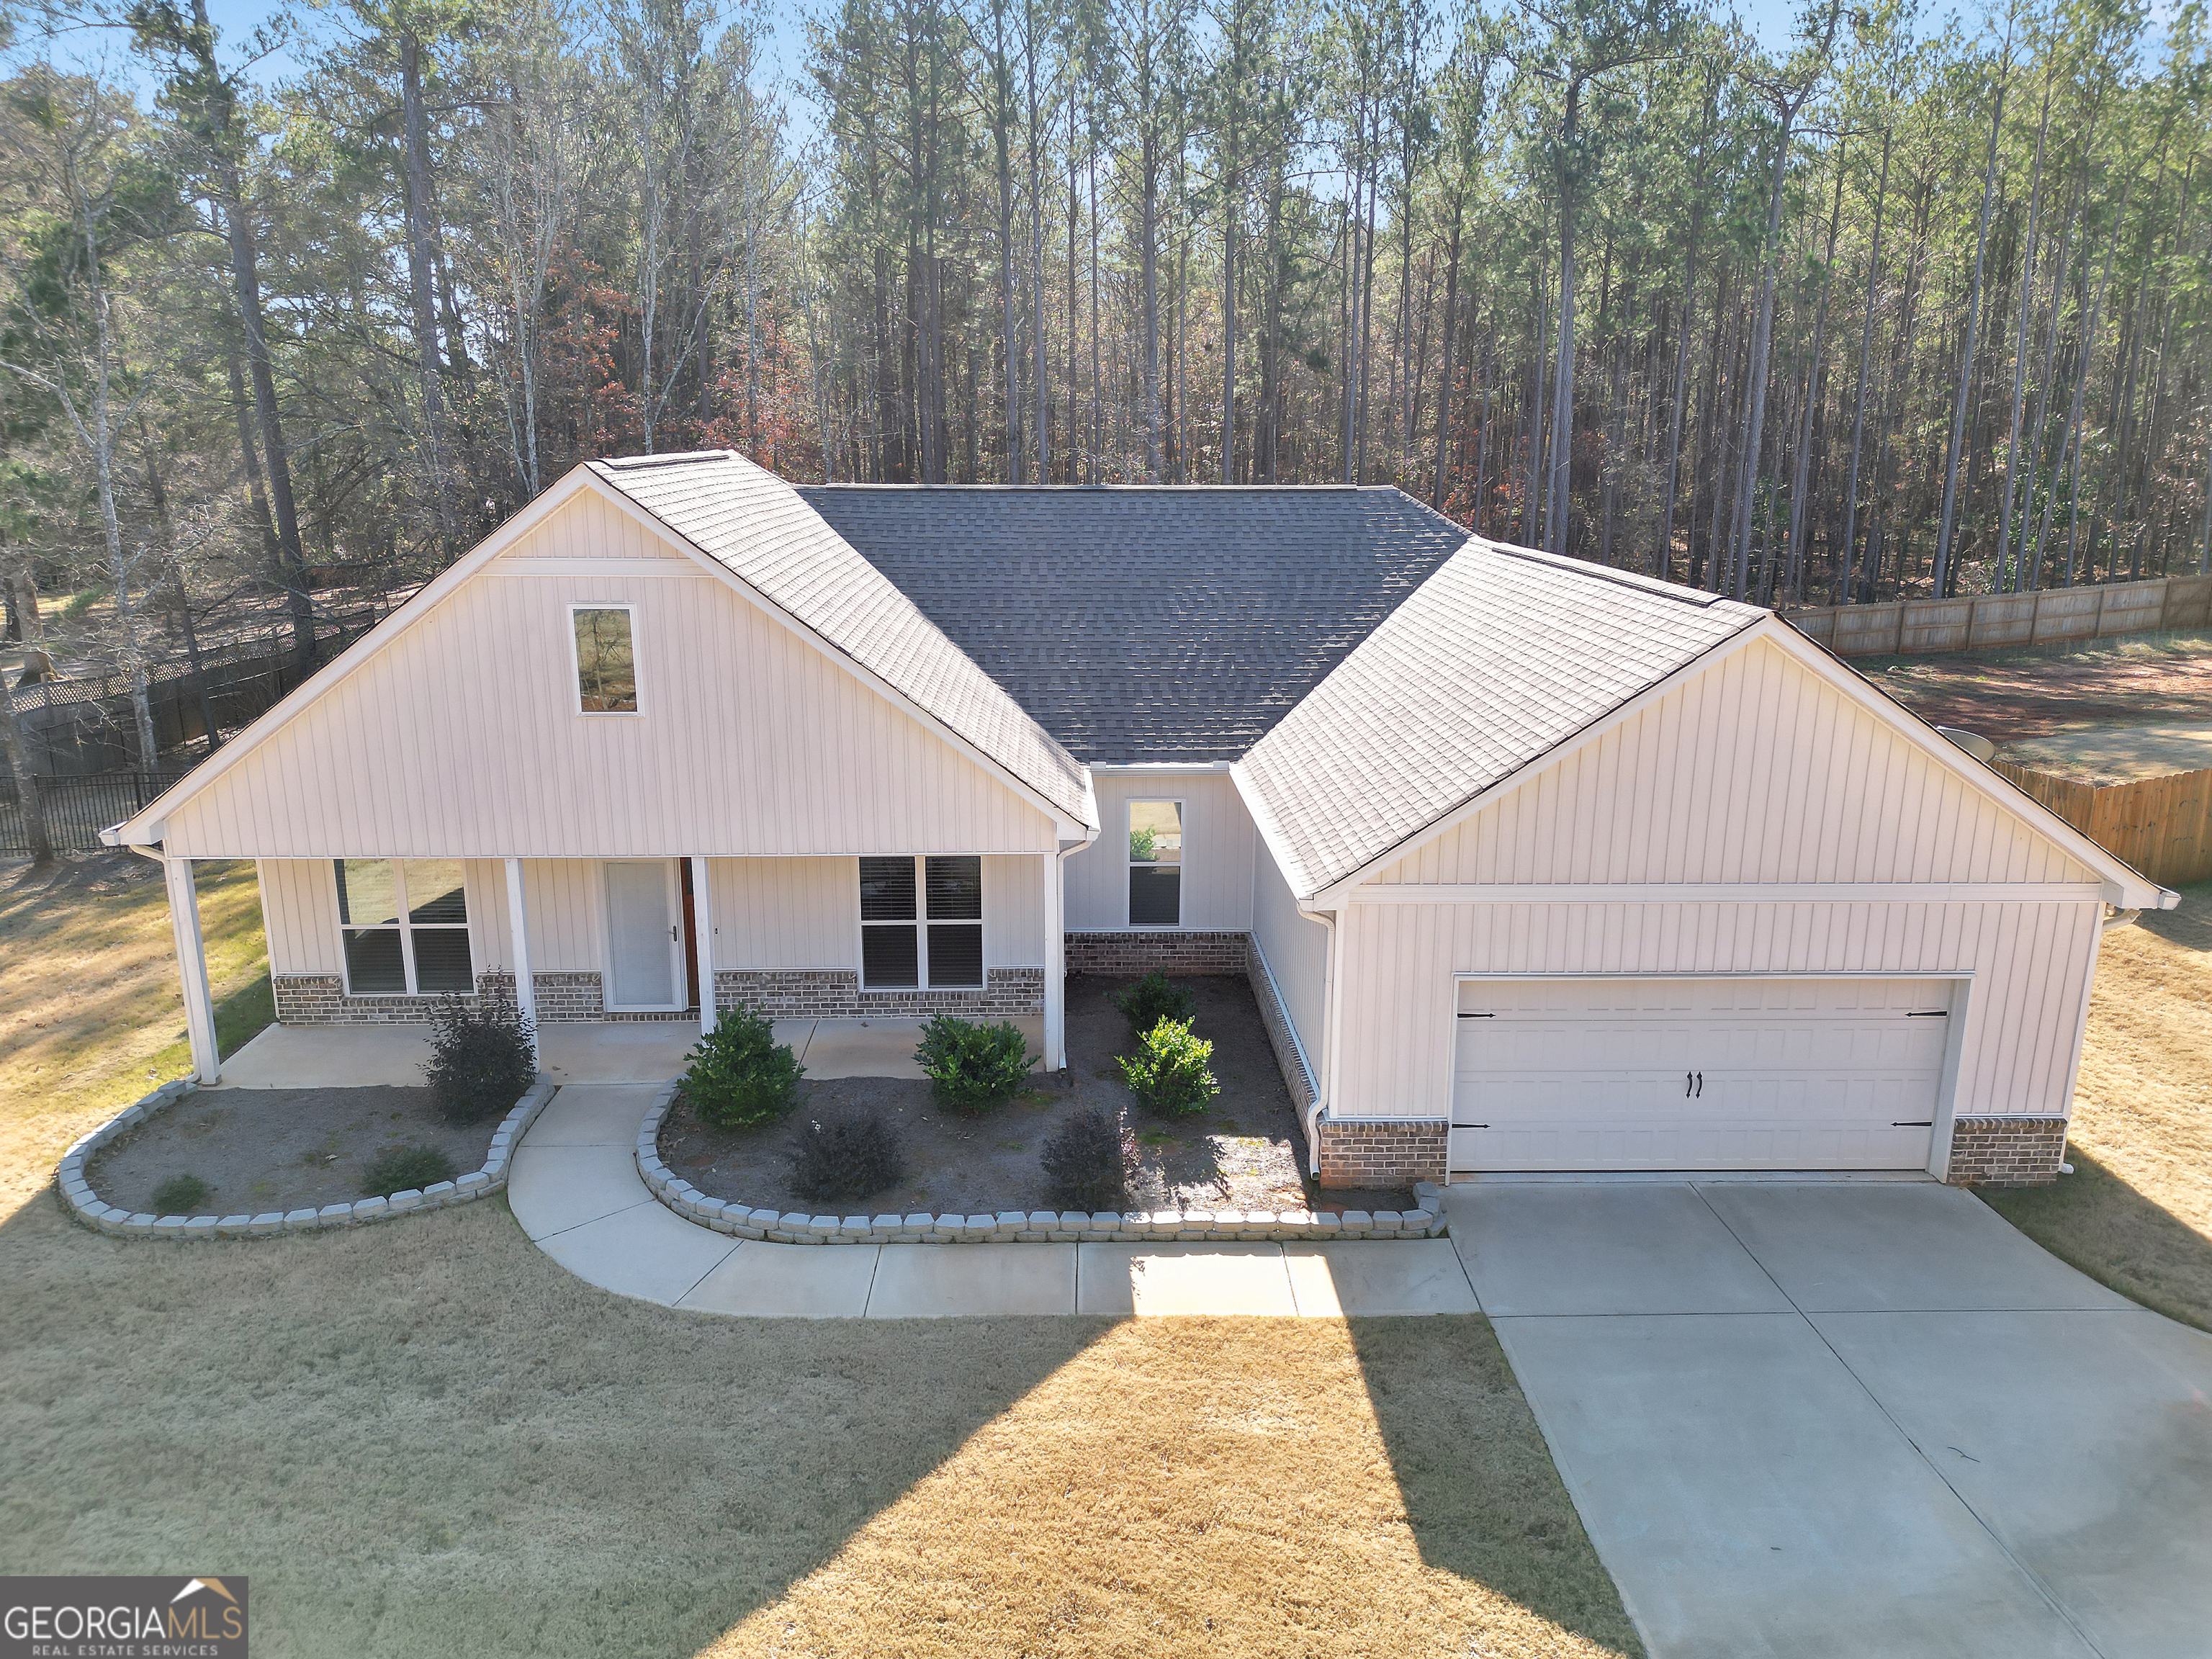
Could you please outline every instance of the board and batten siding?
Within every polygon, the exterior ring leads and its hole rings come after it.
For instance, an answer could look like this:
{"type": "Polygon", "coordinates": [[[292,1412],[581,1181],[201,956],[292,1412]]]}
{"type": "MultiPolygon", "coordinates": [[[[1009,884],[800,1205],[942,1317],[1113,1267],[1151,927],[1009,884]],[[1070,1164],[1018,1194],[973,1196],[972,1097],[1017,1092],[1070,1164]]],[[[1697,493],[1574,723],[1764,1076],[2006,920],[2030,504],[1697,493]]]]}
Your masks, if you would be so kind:
{"type": "Polygon", "coordinates": [[[195,857],[776,855],[900,852],[1030,853],[1055,850],[1053,821],[1031,801],[691,561],[586,494],[493,560],[168,817],[163,837],[171,854],[195,857]],[[576,713],[568,605],[621,603],[635,608],[640,714],[588,716],[576,713]],[[545,559],[605,561],[598,569],[545,568],[545,559]]]}
{"type": "Polygon", "coordinates": [[[1407,854],[1351,894],[1340,914],[1341,1042],[1333,1109],[1342,1115],[1440,1115],[1449,1109],[1457,975],[1644,975],[1851,974],[1964,977],[1954,1016],[1952,1114],[2065,1114],[2102,910],[2096,873],[1996,795],[1978,789],[1771,643],[1756,641],[1407,854]],[[1650,893],[1666,883],[1728,885],[1731,901],[1650,893]],[[1496,888],[1480,902],[1447,892],[1427,902],[1408,890],[1435,884],[1496,888]],[[1811,884],[1882,884],[1882,895],[1807,895],[1811,884]],[[1796,885],[1769,902],[1741,890],[1768,884],[1796,885]],[[1514,901],[1515,885],[1548,886],[1541,900],[1514,901]],[[1592,884],[1588,900],[1558,893],[1562,884],[1592,884]],[[1609,883],[1645,890],[1607,898],[1609,883]],[[1895,890],[1928,885],[1925,899],[1895,890]]]}
{"type": "Polygon", "coordinates": [[[1868,882],[2090,883],[2100,878],[2045,835],[1918,749],[1770,642],[1752,643],[1376,875],[1377,884],[1452,883],[1868,882]]]}
{"type": "MultiPolygon", "coordinates": [[[[860,966],[859,861],[852,858],[712,860],[710,864],[716,968],[737,970],[854,969],[860,966]]],[[[1043,966],[1043,884],[1048,860],[1042,856],[985,855],[982,863],[985,960],[990,968],[1043,966]]]]}
{"type": "MultiPolygon", "coordinates": [[[[278,975],[343,974],[343,963],[333,867],[330,859],[260,860],[258,867],[270,972],[278,975]]],[[[525,860],[525,873],[533,972],[593,971],[601,968],[601,874],[597,860],[525,860]]],[[[464,876],[474,966],[478,973],[508,969],[512,948],[503,863],[499,860],[465,860],[464,876]]]]}
{"type": "Polygon", "coordinates": [[[1322,1064],[1329,934],[1324,926],[1300,915],[1288,884],[1263,842],[1255,848],[1251,937],[1264,959],[1310,1067],[1318,1073],[1322,1064]]]}
{"type": "Polygon", "coordinates": [[[1226,771],[1128,772],[1094,769],[1092,778],[1102,831],[1095,842],[1066,859],[1066,929],[1071,932],[1118,931],[1128,928],[1127,805],[1133,800],[1181,800],[1183,804],[1183,853],[1181,927],[1185,930],[1245,932],[1252,927],[1252,886],[1255,836],[1252,819],[1226,771]]]}

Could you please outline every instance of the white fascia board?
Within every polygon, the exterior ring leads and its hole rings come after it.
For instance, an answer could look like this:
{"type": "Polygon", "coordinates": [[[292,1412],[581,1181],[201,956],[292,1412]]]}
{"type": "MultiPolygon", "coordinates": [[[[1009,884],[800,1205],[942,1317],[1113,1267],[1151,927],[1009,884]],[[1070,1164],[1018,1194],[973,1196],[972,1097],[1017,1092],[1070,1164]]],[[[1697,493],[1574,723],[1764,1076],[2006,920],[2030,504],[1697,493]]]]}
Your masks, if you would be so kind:
{"type": "Polygon", "coordinates": [[[661,540],[673,545],[794,635],[1018,793],[1052,821],[1058,839],[1075,839],[1097,830],[1096,823],[1079,823],[1037,789],[818,632],[622,490],[594,473],[595,481],[620,509],[661,540]]]}
{"type": "Polygon", "coordinates": [[[1614,730],[1745,647],[1759,635],[1759,623],[1752,623],[1714,644],[1686,663],[1511,771],[1450,811],[1406,836],[1378,854],[1318,890],[1307,902],[1317,907],[1334,907],[1379,872],[1455,828],[1495,801],[1519,789],[1561,763],[1571,755],[1614,730]]]}
{"type": "Polygon", "coordinates": [[[586,464],[579,464],[470,551],[423,586],[368,633],[247,725],[242,732],[131,817],[100,832],[106,845],[154,845],[162,841],[167,813],[208,787],[281,727],[350,676],[360,666],[428,614],[480,568],[535,529],[586,487],[614,495],[586,464]]]}
{"type": "Polygon", "coordinates": [[[2106,890],[2101,884],[1899,883],[1590,883],[1583,884],[1400,884],[1362,885],[1348,896],[1358,905],[1421,904],[1602,903],[1662,904],[1943,903],[1966,902],[2084,903],[2104,901],[2106,890]]]}
{"type": "Polygon", "coordinates": [[[1089,769],[1093,774],[1113,775],[1182,775],[1230,773],[1236,763],[1229,761],[1200,763],[1091,763],[1089,769]]]}
{"type": "Polygon", "coordinates": [[[2105,898],[2118,908],[2171,909],[2179,903],[2179,895],[2152,882],[1988,766],[1969,756],[1900,702],[1879,690],[1826,648],[1771,614],[1749,630],[1753,636],[1771,640],[1832,687],[1915,744],[1927,756],[2099,873],[2106,881],[2105,898]]]}

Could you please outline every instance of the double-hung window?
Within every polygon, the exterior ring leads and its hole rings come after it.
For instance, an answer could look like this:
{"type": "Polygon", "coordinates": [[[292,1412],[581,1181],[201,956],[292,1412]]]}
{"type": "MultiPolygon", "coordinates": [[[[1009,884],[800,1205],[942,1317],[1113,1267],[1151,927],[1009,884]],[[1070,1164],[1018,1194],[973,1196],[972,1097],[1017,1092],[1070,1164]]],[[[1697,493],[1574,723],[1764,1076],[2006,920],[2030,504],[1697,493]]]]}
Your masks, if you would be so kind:
{"type": "Polygon", "coordinates": [[[343,859],[333,861],[348,990],[353,996],[471,993],[475,988],[462,862],[457,860],[343,859]]]}
{"type": "Polygon", "coordinates": [[[984,982],[981,870],[980,856],[865,857],[860,860],[863,989],[933,988],[981,988],[984,982]]]}
{"type": "Polygon", "coordinates": [[[569,607],[574,651],[579,712],[586,714],[638,713],[633,610],[630,606],[575,605],[569,607]]]}
{"type": "Polygon", "coordinates": [[[1131,927],[1179,927],[1183,837],[1181,801],[1132,801],[1127,805],[1128,860],[1128,918],[1131,927]]]}

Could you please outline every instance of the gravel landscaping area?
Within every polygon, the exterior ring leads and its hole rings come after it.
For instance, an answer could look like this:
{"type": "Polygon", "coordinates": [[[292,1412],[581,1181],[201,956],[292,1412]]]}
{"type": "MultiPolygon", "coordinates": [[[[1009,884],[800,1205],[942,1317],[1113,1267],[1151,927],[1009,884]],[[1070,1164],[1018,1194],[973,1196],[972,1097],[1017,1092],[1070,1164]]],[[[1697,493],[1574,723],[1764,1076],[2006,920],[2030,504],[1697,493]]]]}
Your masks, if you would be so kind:
{"type": "Polygon", "coordinates": [[[1245,1211],[1411,1209],[1411,1189],[1320,1189],[1305,1176],[1303,1133],[1247,981],[1237,976],[1186,979],[1197,998],[1196,1032],[1215,1042],[1212,1069],[1222,1089],[1208,1111],[1168,1121],[1146,1113],[1121,1083],[1114,1057],[1130,1048],[1127,1024],[1109,999],[1127,980],[1076,975],[1067,981],[1068,1070],[1054,1077],[1038,1073],[1030,1091],[980,1119],[948,1116],[933,1107],[927,1082],[897,1079],[846,1079],[802,1083],[800,1109],[781,1124],[728,1132],[703,1124],[684,1109],[672,1113],[659,1140],[660,1154],[672,1169],[709,1196],[779,1209],[814,1210],[823,1206],[789,1190],[791,1153],[806,1121],[833,1114],[868,1113],[895,1124],[906,1156],[903,1182],[854,1204],[870,1210],[979,1213],[1053,1206],[1038,1163],[1044,1144],[1066,1120],[1096,1105],[1115,1111],[1138,1138],[1139,1165],[1126,1209],[1222,1208],[1245,1211]]]}
{"type": "Polygon", "coordinates": [[[366,1166],[380,1153],[398,1146],[434,1146],[451,1158],[457,1175],[482,1166],[500,1114],[465,1127],[450,1126],[437,1114],[428,1087],[370,1087],[352,1089],[217,1089],[195,1092],[101,1152],[87,1176],[100,1199],[118,1207],[158,1212],[153,1193],[164,1180],[177,1175],[196,1175],[211,1188],[199,1209],[204,1213],[285,1211],[360,1200],[366,1166]]]}

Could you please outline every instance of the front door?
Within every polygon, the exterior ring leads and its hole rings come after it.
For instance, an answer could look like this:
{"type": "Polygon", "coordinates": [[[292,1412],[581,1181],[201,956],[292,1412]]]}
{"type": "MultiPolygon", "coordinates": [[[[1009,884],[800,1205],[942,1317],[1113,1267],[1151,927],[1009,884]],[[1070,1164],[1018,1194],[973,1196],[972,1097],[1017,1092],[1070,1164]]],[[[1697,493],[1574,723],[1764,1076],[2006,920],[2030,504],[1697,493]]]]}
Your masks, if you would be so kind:
{"type": "Polygon", "coordinates": [[[687,1006],[683,978],[684,944],[675,860],[612,860],[605,865],[609,944],[605,1005],[610,1012],[663,1012],[681,1010],[687,1006]]]}

